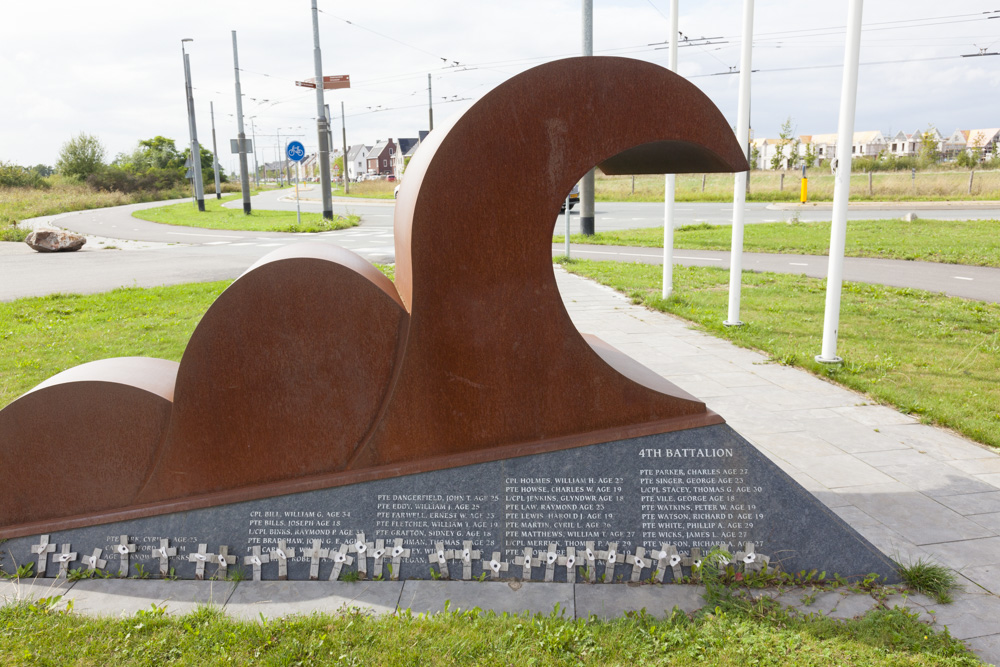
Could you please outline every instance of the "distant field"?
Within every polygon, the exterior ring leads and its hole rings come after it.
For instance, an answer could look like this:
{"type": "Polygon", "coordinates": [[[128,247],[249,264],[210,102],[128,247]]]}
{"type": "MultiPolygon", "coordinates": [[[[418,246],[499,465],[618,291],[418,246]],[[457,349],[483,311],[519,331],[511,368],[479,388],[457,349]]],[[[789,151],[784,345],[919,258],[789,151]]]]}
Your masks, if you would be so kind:
{"type": "MultiPolygon", "coordinates": [[[[851,201],[962,200],[1000,200],[1000,171],[977,171],[974,175],[971,195],[969,191],[969,171],[939,172],[918,172],[914,180],[909,172],[875,172],[872,176],[872,186],[869,192],[869,174],[853,174],[851,180],[851,201]]],[[[595,198],[599,201],[663,201],[664,177],[660,175],[643,175],[634,177],[628,176],[606,176],[598,172],[595,183],[595,198]]],[[[681,174],[676,177],[675,201],[732,201],[734,178],[733,174],[681,174]]],[[[749,201],[799,201],[801,174],[800,170],[781,172],[757,170],[750,172],[749,201]]],[[[827,167],[808,170],[808,201],[832,201],[834,179],[827,167]]]]}

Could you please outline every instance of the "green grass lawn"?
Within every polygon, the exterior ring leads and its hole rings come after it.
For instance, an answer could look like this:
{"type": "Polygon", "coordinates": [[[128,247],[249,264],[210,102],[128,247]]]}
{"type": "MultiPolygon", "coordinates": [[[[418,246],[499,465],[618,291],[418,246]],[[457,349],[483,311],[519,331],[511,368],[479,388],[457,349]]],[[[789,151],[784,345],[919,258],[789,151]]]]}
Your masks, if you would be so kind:
{"type": "Polygon", "coordinates": [[[325,220],[320,213],[301,213],[302,224],[297,224],[297,215],[295,211],[275,211],[254,209],[249,216],[244,214],[241,207],[235,208],[224,208],[221,204],[240,195],[230,195],[221,200],[205,198],[205,212],[199,212],[193,202],[187,202],[161,207],[147,209],[133,212],[133,217],[164,224],[197,227],[210,229],[273,232],[315,232],[336,230],[356,226],[360,219],[356,214],[345,217],[335,215],[332,220],[325,220]]]}
{"type": "Polygon", "coordinates": [[[322,614],[278,620],[242,622],[228,619],[216,608],[206,607],[182,617],[169,617],[153,609],[127,618],[90,619],[34,603],[0,607],[0,662],[6,665],[216,665],[220,664],[305,665],[718,665],[730,666],[843,665],[887,666],[980,664],[956,639],[927,627],[900,610],[877,610],[860,619],[843,622],[808,616],[795,616],[769,607],[717,608],[690,618],[679,611],[663,621],[641,614],[611,622],[563,619],[556,613],[546,616],[500,616],[475,610],[426,616],[402,615],[374,617],[357,612],[334,616],[322,614]]]}
{"type": "MultiPolygon", "coordinates": [[[[939,220],[919,219],[913,222],[898,220],[865,220],[848,222],[845,255],[855,257],[872,257],[1000,267],[1000,220],[939,220]]],[[[744,248],[746,252],[828,255],[831,222],[802,223],[753,223],[745,227],[744,248]]],[[[679,227],[675,231],[675,249],[731,250],[731,226],[702,224],[679,227]]],[[[585,244],[652,247],[663,247],[663,227],[616,231],[600,232],[589,237],[581,234],[570,235],[571,242],[585,244]]],[[[555,236],[552,242],[563,243],[564,236],[555,236]]]]}
{"type": "Polygon", "coordinates": [[[917,290],[844,282],[837,354],[846,360],[840,368],[817,363],[813,358],[821,350],[826,281],[793,275],[744,272],[741,306],[742,327],[724,327],[728,304],[728,270],[677,266],[674,270],[674,294],[665,301],[661,295],[662,267],[653,265],[575,260],[561,262],[566,269],[617,289],[638,303],[688,319],[708,332],[742,346],[763,351],[777,362],[804,368],[934,423],[950,427],[981,443],[1000,447],[1000,309],[1000,305],[965,300],[917,290]]]}

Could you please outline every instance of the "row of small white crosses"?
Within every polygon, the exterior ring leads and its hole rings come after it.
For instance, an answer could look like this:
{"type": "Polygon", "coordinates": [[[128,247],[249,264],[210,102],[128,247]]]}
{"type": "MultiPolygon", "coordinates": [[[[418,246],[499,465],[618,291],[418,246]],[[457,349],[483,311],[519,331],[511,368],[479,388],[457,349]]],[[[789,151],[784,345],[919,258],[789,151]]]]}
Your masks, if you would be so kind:
{"type": "MultiPolygon", "coordinates": [[[[40,543],[31,547],[31,552],[38,555],[37,576],[42,577],[46,576],[48,565],[48,556],[56,551],[56,545],[50,542],[50,535],[40,535],[40,543]]],[[[135,543],[129,543],[127,535],[121,535],[119,544],[116,549],[120,557],[119,574],[123,577],[127,577],[130,565],[129,560],[131,554],[135,553],[135,543]]],[[[71,544],[62,544],[62,550],[52,558],[59,564],[59,571],[56,578],[64,578],[68,576],[69,566],[78,559],[78,552],[70,552],[71,544]]],[[[101,558],[104,550],[96,548],[90,556],[84,556],[83,562],[89,570],[96,570],[107,566],[107,561],[101,558]]]]}
{"type": "Polygon", "coordinates": [[[318,580],[321,559],[331,558],[335,561],[329,580],[334,581],[339,579],[343,566],[352,564],[355,559],[349,553],[358,554],[358,573],[367,576],[367,558],[374,558],[373,570],[378,576],[382,574],[385,559],[391,559],[390,580],[398,580],[401,563],[401,559],[409,557],[411,553],[410,548],[404,548],[402,538],[396,538],[390,553],[383,539],[378,539],[373,542],[366,542],[364,533],[359,533],[353,544],[342,544],[338,550],[322,548],[321,540],[315,538],[311,548],[303,549],[303,556],[310,559],[310,580],[318,580]]]}
{"type": "MultiPolygon", "coordinates": [[[[620,560],[633,567],[629,578],[633,582],[641,581],[643,569],[652,569],[654,559],[656,563],[654,579],[662,584],[667,567],[671,569],[675,581],[683,577],[682,567],[696,569],[701,567],[702,557],[700,548],[692,548],[690,555],[682,557],[674,545],[663,543],[660,550],[655,550],[648,555],[644,547],[637,547],[635,554],[619,552],[617,543],[609,543],[607,550],[596,551],[594,542],[586,542],[585,547],[579,555],[586,564],[586,575],[590,582],[596,582],[596,561],[603,561],[605,565],[605,583],[612,583],[615,567],[620,560]]],[[[577,547],[567,547],[566,554],[558,554],[558,545],[550,543],[546,552],[536,552],[530,547],[524,548],[523,554],[515,557],[514,564],[522,568],[522,579],[531,579],[533,567],[545,566],[544,582],[554,581],[556,565],[565,567],[568,575],[578,563],[577,547]]],[[[463,567],[463,579],[470,580],[472,561],[480,559],[480,552],[472,549],[472,542],[465,541],[461,550],[446,550],[443,543],[436,543],[434,552],[428,555],[429,563],[438,565],[441,578],[450,578],[448,561],[461,560],[463,567]]],[[[727,559],[720,565],[741,564],[745,571],[760,571],[769,561],[768,557],[755,552],[753,543],[746,542],[743,551],[737,551],[732,559],[727,559]]],[[[500,579],[501,573],[509,571],[509,564],[500,560],[500,552],[494,552],[488,565],[494,579],[500,579]]],[[[728,546],[719,545],[719,550],[728,552],[728,546]]]]}

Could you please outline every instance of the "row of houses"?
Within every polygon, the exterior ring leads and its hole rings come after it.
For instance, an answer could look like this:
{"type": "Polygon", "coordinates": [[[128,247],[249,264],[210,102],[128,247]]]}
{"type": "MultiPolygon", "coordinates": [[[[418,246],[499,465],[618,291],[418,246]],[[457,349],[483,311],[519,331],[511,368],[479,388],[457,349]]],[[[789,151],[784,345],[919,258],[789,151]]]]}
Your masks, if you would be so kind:
{"type": "MultiPolygon", "coordinates": [[[[978,154],[981,159],[987,160],[998,154],[998,144],[1000,140],[1000,128],[957,130],[946,138],[934,127],[910,133],[899,132],[888,138],[880,131],[854,132],[852,144],[852,157],[876,157],[880,156],[913,157],[921,155],[925,145],[933,148],[934,152],[944,160],[955,160],[961,153],[978,154]]],[[[780,151],[779,168],[793,168],[806,162],[808,156],[815,157],[814,165],[819,166],[836,157],[837,143],[837,134],[800,135],[795,138],[756,138],[751,141],[751,153],[755,169],[772,169],[775,162],[774,158],[780,151]]]]}
{"type": "MultiPolygon", "coordinates": [[[[378,141],[373,145],[357,144],[348,147],[346,165],[349,179],[354,182],[368,178],[393,176],[400,179],[407,163],[429,132],[421,130],[417,138],[391,137],[378,141]]],[[[319,160],[317,152],[304,157],[300,165],[300,175],[305,180],[319,180],[319,160]]],[[[294,173],[295,164],[287,160],[282,160],[263,164],[263,175],[265,179],[277,176],[279,171],[285,174],[294,173]]],[[[331,163],[335,163],[342,155],[342,149],[332,149],[331,154],[331,163]]],[[[340,178],[339,168],[334,166],[332,176],[336,179],[340,178]]]]}

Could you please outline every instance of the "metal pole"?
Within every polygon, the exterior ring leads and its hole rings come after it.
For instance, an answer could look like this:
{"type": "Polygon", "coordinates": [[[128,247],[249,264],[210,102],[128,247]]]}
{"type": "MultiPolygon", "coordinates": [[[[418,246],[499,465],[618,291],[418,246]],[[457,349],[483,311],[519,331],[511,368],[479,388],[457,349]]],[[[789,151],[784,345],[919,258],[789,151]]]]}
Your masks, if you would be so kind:
{"type": "Polygon", "coordinates": [[[254,119],[251,118],[252,137],[254,160],[254,181],[258,190],[260,186],[259,173],[259,167],[257,157],[259,147],[256,140],[254,119]]]}
{"type": "Polygon", "coordinates": [[[565,213],[564,217],[565,223],[565,229],[564,233],[565,239],[565,255],[568,260],[570,257],[570,246],[571,224],[571,219],[570,196],[568,193],[565,202],[565,213]]]}
{"type": "MultiPolygon", "coordinates": [[[[325,111],[325,116],[327,121],[328,137],[328,144],[331,155],[334,151],[333,144],[332,121],[332,116],[329,105],[325,103],[324,107],[325,111]]],[[[346,169],[346,160],[344,160],[344,166],[346,169]]]]}
{"type": "Polygon", "coordinates": [[[184,68],[189,126],[191,145],[191,159],[194,182],[195,197],[199,212],[205,210],[201,168],[200,151],[197,136],[189,60],[189,56],[184,49],[184,42],[194,40],[188,39],[181,39],[184,68]]]}
{"type": "MultiPolygon", "coordinates": [[[[665,179],[664,228],[664,245],[662,287],[662,298],[666,299],[671,296],[673,289],[674,221],[675,174],[666,174],[665,179]]],[[[679,0],[671,0],[670,7],[670,27],[668,69],[676,74],[677,68],[678,34],[678,11],[679,0]]],[[[634,190],[634,176],[633,178],[633,192],[634,190]]]]}
{"type": "Polygon", "coordinates": [[[347,154],[346,127],[344,107],[344,104],[342,100],[341,105],[342,133],[343,159],[343,169],[344,189],[345,195],[349,193],[349,186],[348,169],[347,154]]]}
{"type": "Polygon", "coordinates": [[[431,75],[432,74],[428,73],[428,100],[429,126],[429,130],[433,130],[433,119],[432,96],[432,88],[431,75]]]}
{"type": "Polygon", "coordinates": [[[215,188],[217,199],[221,199],[221,184],[220,173],[217,155],[218,155],[216,138],[216,134],[214,122],[214,102],[210,101],[210,108],[212,131],[213,155],[213,164],[215,188]]]}
{"type": "MultiPolygon", "coordinates": [[[[727,326],[739,326],[743,324],[740,320],[740,307],[745,206],[749,172],[741,172],[735,175],[734,189],[728,317],[723,324],[727,326]]],[[[737,138],[745,157],[749,157],[748,146],[749,136],[750,86],[754,0],[744,0],[742,44],[740,67],[737,125],[737,138]]]]}
{"type": "Polygon", "coordinates": [[[279,187],[283,187],[284,183],[282,178],[283,172],[281,158],[282,160],[283,150],[282,143],[280,137],[280,128],[276,128],[277,145],[276,156],[277,163],[276,164],[277,170],[276,179],[278,182],[279,187]]]}
{"type": "MultiPolygon", "coordinates": [[[[580,201],[581,205],[580,224],[580,232],[585,235],[593,235],[595,231],[594,188],[595,171],[592,167],[584,176],[580,185],[580,201]]],[[[583,0],[582,15],[583,13],[582,28],[583,56],[593,56],[593,0],[583,0]]]]}
{"type": "Polygon", "coordinates": [[[301,228],[301,214],[299,194],[299,183],[300,177],[299,172],[300,162],[296,160],[295,165],[295,193],[297,216],[297,223],[301,228]]]}
{"type": "Polygon", "coordinates": [[[328,141],[329,136],[324,106],[322,59],[320,45],[317,0],[311,0],[311,4],[314,44],[314,64],[316,84],[317,112],[317,126],[319,145],[319,155],[323,212],[323,218],[328,219],[333,219],[329,147],[328,141]]]}
{"type": "Polygon", "coordinates": [[[820,363],[838,363],[843,360],[837,355],[837,341],[841,300],[844,252],[846,243],[847,212],[850,195],[850,183],[853,136],[856,106],[863,0],[850,0],[849,6],[839,118],[837,152],[838,167],[836,172],[825,310],[823,339],[821,353],[814,358],[820,363]]]}

